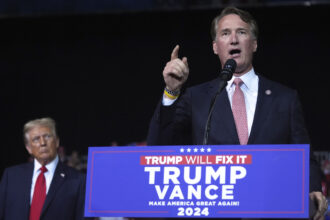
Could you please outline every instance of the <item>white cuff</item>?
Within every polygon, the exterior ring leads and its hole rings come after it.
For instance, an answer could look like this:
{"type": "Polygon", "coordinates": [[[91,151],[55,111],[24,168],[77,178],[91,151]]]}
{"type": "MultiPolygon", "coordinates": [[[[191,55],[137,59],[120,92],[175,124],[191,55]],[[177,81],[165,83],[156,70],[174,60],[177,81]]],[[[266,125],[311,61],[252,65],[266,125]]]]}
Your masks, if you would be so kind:
{"type": "Polygon", "coordinates": [[[169,106],[173,104],[177,99],[171,99],[169,98],[165,95],[163,95],[162,104],[165,106],[169,106]]]}

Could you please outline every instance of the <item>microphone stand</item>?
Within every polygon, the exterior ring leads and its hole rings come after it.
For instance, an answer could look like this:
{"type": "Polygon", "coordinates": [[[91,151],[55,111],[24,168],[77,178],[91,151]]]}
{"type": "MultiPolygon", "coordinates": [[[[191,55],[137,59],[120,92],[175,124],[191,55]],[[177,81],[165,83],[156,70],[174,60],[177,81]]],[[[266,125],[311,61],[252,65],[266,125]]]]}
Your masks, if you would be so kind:
{"type": "Polygon", "coordinates": [[[207,145],[208,144],[208,140],[210,127],[210,123],[212,116],[215,104],[217,97],[221,92],[227,85],[227,80],[222,78],[220,78],[220,81],[218,89],[216,93],[211,102],[211,103],[210,107],[206,124],[204,132],[203,145],[207,145]]]}
{"type": "Polygon", "coordinates": [[[225,65],[224,65],[219,77],[220,79],[220,81],[218,89],[215,95],[211,101],[211,103],[205,128],[204,132],[203,145],[207,145],[209,136],[210,124],[211,119],[215,104],[217,97],[221,92],[227,85],[227,81],[229,81],[232,77],[237,65],[236,61],[234,59],[230,59],[226,61],[225,65]]]}

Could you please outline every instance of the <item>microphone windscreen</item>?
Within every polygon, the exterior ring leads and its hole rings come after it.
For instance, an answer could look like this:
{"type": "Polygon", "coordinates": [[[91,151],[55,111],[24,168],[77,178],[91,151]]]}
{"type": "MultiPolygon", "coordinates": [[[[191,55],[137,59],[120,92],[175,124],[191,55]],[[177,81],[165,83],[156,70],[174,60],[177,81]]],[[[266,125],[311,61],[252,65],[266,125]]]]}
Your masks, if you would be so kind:
{"type": "Polygon", "coordinates": [[[227,60],[224,66],[224,69],[227,69],[233,73],[235,71],[237,64],[235,60],[234,59],[231,59],[227,60]]]}
{"type": "Polygon", "coordinates": [[[232,76],[235,71],[237,64],[235,60],[234,59],[231,59],[227,60],[223,67],[222,72],[221,70],[220,78],[223,80],[229,81],[232,77],[232,76]]]}

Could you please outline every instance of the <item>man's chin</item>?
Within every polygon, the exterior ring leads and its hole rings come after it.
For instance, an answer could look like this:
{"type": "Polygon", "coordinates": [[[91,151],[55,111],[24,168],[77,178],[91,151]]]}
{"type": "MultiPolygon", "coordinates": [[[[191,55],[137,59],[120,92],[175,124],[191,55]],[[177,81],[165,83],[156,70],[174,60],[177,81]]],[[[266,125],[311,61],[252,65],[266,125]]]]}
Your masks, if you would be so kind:
{"type": "Polygon", "coordinates": [[[37,158],[38,162],[42,164],[43,165],[45,165],[52,161],[54,158],[47,154],[48,155],[42,155],[37,158]]]}

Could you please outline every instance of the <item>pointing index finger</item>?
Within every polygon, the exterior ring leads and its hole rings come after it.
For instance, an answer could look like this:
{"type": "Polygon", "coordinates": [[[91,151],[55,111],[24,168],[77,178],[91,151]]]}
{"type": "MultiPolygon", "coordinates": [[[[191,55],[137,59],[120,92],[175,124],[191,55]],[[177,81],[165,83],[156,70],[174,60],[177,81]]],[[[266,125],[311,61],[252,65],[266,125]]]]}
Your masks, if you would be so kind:
{"type": "Polygon", "coordinates": [[[177,59],[178,57],[179,45],[176,45],[176,46],[173,50],[171,54],[171,60],[177,59]]]}

